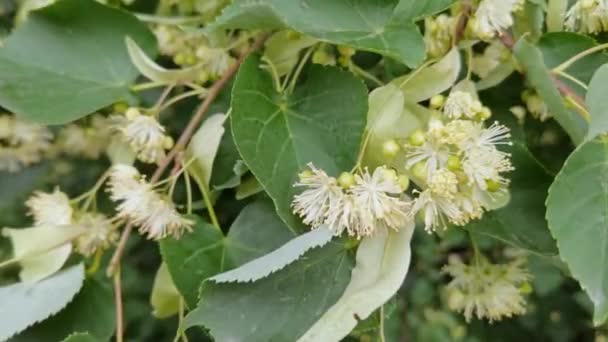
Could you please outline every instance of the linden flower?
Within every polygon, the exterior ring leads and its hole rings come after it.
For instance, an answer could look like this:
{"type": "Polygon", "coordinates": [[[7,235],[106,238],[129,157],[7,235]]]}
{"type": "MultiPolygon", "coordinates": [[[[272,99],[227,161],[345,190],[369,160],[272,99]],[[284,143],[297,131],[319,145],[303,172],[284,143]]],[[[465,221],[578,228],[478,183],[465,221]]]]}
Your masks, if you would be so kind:
{"type": "MultiPolygon", "coordinates": [[[[337,213],[335,208],[340,207],[339,203],[344,195],[335,178],[328,176],[324,171],[317,168],[311,163],[308,163],[309,171],[304,171],[299,176],[300,181],[294,184],[295,187],[306,187],[307,189],[294,197],[292,204],[295,213],[303,218],[303,223],[315,227],[322,225],[333,208],[332,218],[334,217],[333,221],[339,221],[348,220],[347,218],[341,219],[335,217],[341,215],[337,213]]],[[[336,232],[340,232],[344,229],[336,229],[336,232]]]]}
{"type": "MultiPolygon", "coordinates": [[[[364,214],[364,216],[374,218],[372,224],[379,222],[389,228],[397,230],[407,218],[405,211],[409,205],[398,197],[402,192],[396,173],[390,171],[384,167],[377,167],[371,176],[366,168],[361,175],[355,175],[356,184],[351,190],[355,204],[364,214]]],[[[369,230],[364,228],[363,233],[369,230]]],[[[367,235],[369,234],[358,234],[361,235],[367,235]]]]}
{"type": "Polygon", "coordinates": [[[429,17],[425,18],[425,26],[424,39],[428,55],[433,58],[441,57],[449,51],[451,47],[452,36],[454,29],[454,19],[448,15],[440,14],[435,18],[429,17]]]}
{"type": "Polygon", "coordinates": [[[426,134],[427,140],[420,146],[414,146],[408,145],[406,153],[406,167],[411,168],[420,163],[424,163],[424,168],[428,177],[434,172],[445,165],[449,157],[450,153],[448,148],[443,141],[440,134],[433,134],[432,129],[430,134],[426,134]]]}
{"type": "Polygon", "coordinates": [[[469,180],[469,184],[473,184],[486,191],[488,182],[494,182],[500,184],[507,184],[508,182],[505,178],[501,176],[501,173],[511,171],[514,169],[509,159],[510,155],[493,148],[478,148],[467,151],[465,155],[462,165],[463,170],[469,180]]]}
{"type": "Polygon", "coordinates": [[[595,34],[604,31],[608,29],[608,0],[579,0],[567,11],[564,25],[568,31],[577,31],[583,33],[595,34]]]}
{"type": "Polygon", "coordinates": [[[82,226],[85,230],[83,234],[79,236],[75,243],[76,250],[81,254],[88,257],[92,255],[98,250],[104,250],[108,248],[118,240],[118,232],[116,228],[106,216],[98,213],[85,213],[77,220],[76,224],[82,226]]]}
{"type": "Polygon", "coordinates": [[[134,225],[139,226],[140,232],[147,233],[148,239],[160,239],[170,235],[176,238],[180,237],[185,230],[190,231],[194,222],[184,218],[177,212],[173,204],[169,201],[161,197],[153,188],[150,184],[146,182],[136,169],[132,166],[120,165],[114,165],[110,172],[109,189],[111,199],[120,203],[117,207],[119,217],[130,219],[134,225]]]}
{"type": "Polygon", "coordinates": [[[448,199],[452,199],[458,191],[458,180],[456,174],[446,169],[440,169],[432,174],[428,179],[428,185],[430,190],[435,194],[441,197],[448,199]]]}
{"type": "Polygon", "coordinates": [[[496,122],[486,129],[481,122],[475,122],[467,120],[455,120],[448,123],[445,127],[443,139],[444,142],[455,145],[465,152],[472,149],[492,149],[499,145],[509,145],[513,144],[509,140],[511,136],[509,128],[496,122]]]}
{"type": "Polygon", "coordinates": [[[519,288],[532,278],[524,268],[524,260],[520,259],[504,264],[492,264],[482,257],[477,264],[468,265],[457,259],[451,258],[449,264],[443,267],[443,272],[449,275],[453,278],[447,286],[447,297],[449,309],[462,312],[468,323],[474,315],[479,319],[487,318],[490,322],[525,313],[525,300],[519,288]]]}
{"type": "Polygon", "coordinates": [[[419,196],[415,199],[410,212],[410,217],[420,212],[424,223],[424,228],[429,234],[435,231],[439,228],[446,228],[448,222],[454,221],[458,221],[464,216],[456,201],[437,195],[428,189],[419,193],[419,196]]]}
{"type": "Polygon", "coordinates": [[[7,115],[0,115],[0,170],[4,170],[10,172],[15,172],[19,171],[24,167],[39,162],[50,148],[53,135],[46,127],[20,120],[13,116],[7,115]]]}
{"type": "Polygon", "coordinates": [[[472,31],[482,40],[490,40],[513,25],[513,20],[512,13],[521,9],[524,1],[522,0],[482,0],[479,5],[470,23],[472,31]]]}
{"type": "Polygon", "coordinates": [[[28,209],[28,214],[33,217],[35,226],[46,225],[69,225],[72,221],[73,209],[70,204],[68,196],[56,188],[52,193],[36,192],[24,203],[28,209]]]}
{"type": "Polygon", "coordinates": [[[482,104],[478,100],[474,99],[472,95],[466,92],[460,91],[455,91],[450,94],[446,100],[444,107],[444,113],[448,118],[453,119],[458,119],[464,116],[465,117],[470,119],[475,117],[482,109],[482,104]]]}
{"type": "Polygon", "coordinates": [[[70,156],[84,157],[90,159],[98,159],[109,143],[109,124],[107,119],[99,115],[96,115],[91,118],[91,122],[90,126],[86,126],[75,124],[70,124],[63,127],[59,133],[57,140],[57,146],[60,151],[70,156]]]}
{"type": "Polygon", "coordinates": [[[203,65],[204,69],[211,75],[216,76],[222,75],[230,66],[233,60],[231,56],[223,49],[216,48],[212,48],[205,46],[199,46],[195,53],[203,65]]]}
{"type": "Polygon", "coordinates": [[[142,161],[148,163],[156,163],[165,157],[165,149],[171,148],[172,142],[169,137],[164,134],[165,129],[153,116],[143,115],[135,108],[131,108],[126,111],[127,124],[116,128],[123,134],[126,140],[137,154],[137,158],[142,161]]]}

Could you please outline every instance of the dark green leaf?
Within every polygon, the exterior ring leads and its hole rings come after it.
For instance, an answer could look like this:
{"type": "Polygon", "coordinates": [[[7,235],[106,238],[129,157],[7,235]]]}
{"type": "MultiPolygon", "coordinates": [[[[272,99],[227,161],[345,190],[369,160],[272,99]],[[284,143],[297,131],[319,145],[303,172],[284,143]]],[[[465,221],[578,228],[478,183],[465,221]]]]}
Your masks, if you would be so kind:
{"type": "Polygon", "coordinates": [[[11,35],[0,52],[0,105],[31,120],[46,124],[57,124],[69,122],[129,96],[128,87],[138,74],[137,70],[130,61],[125,46],[125,37],[129,36],[151,56],[154,52],[154,38],[147,28],[130,14],[104,6],[92,0],[61,0],[50,6],[30,14],[27,21],[11,35]]]}
{"type": "Polygon", "coordinates": [[[444,9],[453,1],[446,0],[429,0],[423,1],[401,0],[368,1],[364,0],[342,1],[312,0],[305,1],[295,0],[234,0],[208,29],[240,28],[251,29],[290,28],[309,35],[317,39],[333,43],[349,45],[364,50],[375,52],[392,57],[412,67],[416,66],[422,62],[425,56],[424,42],[414,21],[424,15],[444,9]]]}
{"type": "Polygon", "coordinates": [[[99,340],[87,333],[74,333],[66,338],[61,342],[98,342],[101,340],[99,340]]]}
{"type": "Polygon", "coordinates": [[[367,92],[363,84],[351,74],[332,67],[313,66],[305,76],[303,83],[291,95],[279,93],[275,91],[271,75],[259,68],[259,57],[253,56],[245,61],[238,74],[233,91],[231,125],[236,144],[245,162],[273,200],[281,217],[293,228],[300,227],[300,222],[291,212],[290,204],[296,191],[292,186],[297,179],[298,172],[306,168],[306,164],[311,162],[333,175],[352,168],[355,162],[366,120],[367,106],[367,92]]]}
{"type": "Polygon", "coordinates": [[[608,141],[604,135],[580,145],[571,155],[551,186],[547,203],[547,218],[551,231],[557,242],[560,256],[567,264],[573,277],[577,279],[594,304],[594,324],[599,325],[606,321],[608,317],[608,141]]]}
{"type": "Polygon", "coordinates": [[[235,267],[264,254],[280,246],[295,235],[285,225],[276,215],[271,203],[264,201],[259,201],[251,204],[244,209],[235,221],[226,237],[209,223],[204,222],[197,218],[195,227],[192,233],[186,235],[179,240],[165,239],[160,242],[161,252],[176,286],[184,297],[189,307],[194,308],[199,299],[199,287],[203,281],[214,275],[235,267]]]}

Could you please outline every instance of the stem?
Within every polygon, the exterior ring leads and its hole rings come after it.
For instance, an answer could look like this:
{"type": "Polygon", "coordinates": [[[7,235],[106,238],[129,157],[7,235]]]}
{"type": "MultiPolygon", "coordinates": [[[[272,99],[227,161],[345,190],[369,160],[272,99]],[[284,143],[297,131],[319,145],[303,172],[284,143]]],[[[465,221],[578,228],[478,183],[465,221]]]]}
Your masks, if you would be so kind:
{"type": "Polygon", "coordinates": [[[380,315],[379,335],[379,338],[380,342],[385,342],[384,327],[384,305],[381,305],[379,313],[380,315]]]}
{"type": "Polygon", "coordinates": [[[265,57],[264,58],[263,56],[261,60],[265,63],[266,63],[267,68],[264,68],[268,70],[269,70],[272,76],[275,86],[275,90],[278,92],[282,92],[283,89],[281,83],[279,75],[274,63],[265,57]]]}
{"type": "Polygon", "coordinates": [[[570,96],[566,96],[565,99],[568,103],[569,104],[574,107],[574,108],[585,121],[590,122],[591,118],[591,114],[587,111],[585,107],[581,106],[577,101],[570,96]]]}
{"type": "Polygon", "coordinates": [[[123,342],[124,323],[123,319],[122,296],[120,266],[119,265],[116,271],[113,276],[114,292],[115,296],[116,318],[116,342],[123,342]]]}
{"type": "Polygon", "coordinates": [[[471,0],[462,0],[461,3],[461,12],[458,18],[457,24],[456,24],[453,37],[454,36],[453,45],[457,45],[464,37],[464,33],[466,29],[471,13],[471,0]]]}
{"type": "Polygon", "coordinates": [[[471,79],[472,73],[473,54],[473,51],[471,46],[467,48],[467,70],[466,79],[469,80],[471,79]]]}
{"type": "Polygon", "coordinates": [[[184,168],[184,178],[186,189],[187,207],[187,211],[186,209],[187,214],[192,214],[192,188],[191,184],[190,175],[186,168],[184,168]]]}
{"type": "Polygon", "coordinates": [[[180,297],[179,301],[178,322],[178,328],[175,336],[173,342],[178,342],[180,338],[181,337],[183,341],[188,341],[188,339],[185,333],[182,329],[185,308],[184,301],[183,297],[180,297]]]}
{"type": "Polygon", "coordinates": [[[221,227],[218,220],[215,212],[213,206],[213,202],[212,204],[211,198],[207,185],[201,182],[200,182],[199,186],[200,186],[204,201],[205,204],[212,223],[214,227],[218,229],[221,233],[221,227]]]}
{"type": "MultiPolygon", "coordinates": [[[[268,37],[268,34],[262,33],[256,39],[250,48],[243,54],[239,57],[237,61],[228,68],[217,82],[210,88],[207,96],[203,101],[198,109],[192,117],[173,148],[164,159],[160,162],[158,167],[150,179],[151,184],[157,182],[177,154],[186,148],[187,144],[200,124],[207,110],[228,82],[236,72],[247,56],[261,47],[268,37]]],[[[125,228],[107,269],[107,275],[112,276],[119,266],[128,238],[134,226],[130,222],[125,228]]]]}
{"type": "Polygon", "coordinates": [[[163,104],[162,105],[157,111],[161,112],[176,103],[182,100],[192,96],[196,96],[204,94],[206,91],[205,87],[202,90],[198,89],[193,90],[186,92],[185,92],[170,99],[163,104]]]}
{"type": "Polygon", "coordinates": [[[156,116],[160,113],[160,109],[172,90],[175,86],[175,84],[169,84],[163,91],[160,96],[157,100],[155,104],[151,109],[151,110],[155,111],[156,116]]]}
{"type": "Polygon", "coordinates": [[[355,64],[351,62],[351,67],[353,71],[354,71],[363,77],[375,83],[376,85],[380,86],[384,86],[384,83],[370,73],[359,67],[355,64]]]}
{"type": "Polygon", "coordinates": [[[94,257],[93,262],[86,271],[86,274],[90,276],[96,273],[101,263],[101,258],[103,254],[102,248],[98,248],[96,252],[94,257]]]}
{"type": "Polygon", "coordinates": [[[588,89],[587,85],[578,79],[564,71],[552,71],[552,73],[569,80],[576,84],[585,90],[589,90],[588,89]]]}
{"type": "Polygon", "coordinates": [[[288,89],[288,93],[292,93],[295,87],[296,82],[304,66],[311,55],[314,49],[314,45],[313,47],[310,47],[300,61],[300,62],[295,70],[294,74],[291,77],[290,83],[288,89]]]}
{"type": "Polygon", "coordinates": [[[137,92],[150,89],[159,87],[167,85],[166,84],[166,82],[152,81],[154,82],[148,82],[135,85],[130,88],[131,91],[136,92],[137,92]]]}
{"type": "Polygon", "coordinates": [[[134,13],[135,16],[140,20],[144,22],[157,24],[170,25],[200,24],[203,20],[203,16],[176,17],[160,16],[141,13],[134,13]]]}
{"type": "Polygon", "coordinates": [[[481,262],[480,259],[481,254],[476,241],[473,236],[473,234],[469,232],[469,238],[470,238],[474,253],[474,258],[476,266],[479,267],[481,262]]]}
{"type": "Polygon", "coordinates": [[[556,72],[563,71],[579,60],[589,55],[600,51],[606,48],[608,48],[608,43],[604,43],[591,48],[581,52],[575,55],[561,64],[554,68],[553,69],[552,71],[556,72]]]}

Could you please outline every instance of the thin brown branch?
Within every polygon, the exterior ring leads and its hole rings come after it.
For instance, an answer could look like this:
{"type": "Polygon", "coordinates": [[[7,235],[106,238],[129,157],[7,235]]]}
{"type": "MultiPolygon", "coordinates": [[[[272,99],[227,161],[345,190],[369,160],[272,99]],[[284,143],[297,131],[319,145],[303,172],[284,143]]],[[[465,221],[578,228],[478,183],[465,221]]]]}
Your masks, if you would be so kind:
{"type": "Polygon", "coordinates": [[[464,34],[470,17],[472,13],[472,6],[470,0],[463,0],[461,3],[461,11],[456,24],[454,34],[454,40],[453,44],[456,45],[464,38],[464,34]]]}
{"type": "Polygon", "coordinates": [[[116,311],[116,342],[122,342],[123,340],[124,324],[122,304],[122,293],[121,282],[120,269],[117,269],[113,276],[114,292],[115,303],[116,311]]]}

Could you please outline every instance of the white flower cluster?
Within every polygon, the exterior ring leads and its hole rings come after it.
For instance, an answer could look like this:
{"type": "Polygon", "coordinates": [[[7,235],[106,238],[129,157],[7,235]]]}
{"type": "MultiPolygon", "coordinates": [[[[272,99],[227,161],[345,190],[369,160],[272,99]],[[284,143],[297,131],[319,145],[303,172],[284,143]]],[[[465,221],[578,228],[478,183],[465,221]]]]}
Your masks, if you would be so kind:
{"type": "Polygon", "coordinates": [[[492,264],[483,257],[469,266],[458,259],[450,258],[450,263],[443,268],[443,272],[449,275],[453,278],[447,286],[446,290],[448,307],[452,310],[462,312],[468,323],[474,316],[480,319],[487,318],[490,322],[500,320],[505,317],[510,317],[525,313],[525,300],[521,289],[532,278],[524,268],[525,259],[517,259],[505,264],[492,264]]]}
{"type": "Polygon", "coordinates": [[[44,157],[51,147],[53,135],[46,127],[21,120],[12,115],[4,114],[0,114],[0,171],[17,172],[23,168],[38,162],[44,157]]]}
{"type": "Polygon", "coordinates": [[[64,153],[69,156],[76,157],[81,157],[89,159],[98,159],[106,149],[111,139],[110,120],[101,115],[97,114],[88,118],[88,124],[82,124],[72,123],[62,127],[58,134],[55,146],[57,152],[64,153]]]}
{"type": "Polygon", "coordinates": [[[135,153],[140,161],[147,163],[159,163],[166,155],[165,151],[169,149],[173,146],[173,141],[171,137],[165,134],[165,129],[158,121],[155,117],[143,114],[136,108],[132,107],[126,110],[125,116],[113,116],[110,118],[114,121],[112,125],[113,130],[119,132],[135,153]]]}
{"type": "Polygon", "coordinates": [[[28,209],[29,215],[33,218],[35,226],[53,225],[57,226],[68,225],[74,225],[81,226],[84,231],[75,241],[76,250],[84,256],[91,256],[98,250],[106,249],[118,239],[118,233],[114,224],[105,216],[98,213],[82,212],[73,209],[67,195],[56,188],[52,193],[36,192],[27,200],[25,204],[28,209]]]}
{"type": "Polygon", "coordinates": [[[208,80],[216,78],[223,74],[228,67],[235,61],[225,49],[211,47],[203,36],[199,34],[186,32],[175,26],[158,25],[154,30],[157,39],[160,52],[165,55],[170,56],[177,65],[187,67],[196,67],[200,69],[197,79],[199,82],[204,83],[208,80]]]}
{"type": "Polygon", "coordinates": [[[524,0],[481,0],[474,14],[469,21],[469,27],[476,36],[483,40],[487,41],[501,35],[501,32],[507,29],[513,25],[513,13],[523,8],[524,0]]]}
{"type": "Polygon", "coordinates": [[[190,231],[194,222],[181,216],[177,211],[171,201],[162,197],[162,195],[155,191],[153,185],[147,182],[141,174],[134,167],[120,164],[112,167],[108,184],[111,199],[120,203],[117,207],[118,213],[118,217],[128,219],[135,225],[139,226],[140,232],[146,233],[149,239],[161,239],[169,235],[178,238],[182,235],[184,231],[190,231]]]}
{"type": "Polygon", "coordinates": [[[343,173],[339,179],[329,176],[323,171],[309,164],[310,169],[299,174],[300,180],[294,186],[307,188],[303,192],[295,196],[292,205],[295,213],[301,216],[305,224],[317,228],[321,225],[326,225],[337,235],[345,231],[351,236],[361,238],[373,234],[377,228],[382,226],[393,229],[399,229],[406,219],[406,211],[409,205],[402,197],[404,189],[403,184],[395,172],[385,167],[377,167],[371,175],[367,169],[358,174],[343,173]]]}
{"type": "Polygon", "coordinates": [[[566,12],[565,26],[568,31],[577,31],[583,33],[596,34],[608,30],[608,0],[579,0],[566,12]]]}
{"type": "Polygon", "coordinates": [[[509,181],[502,174],[513,170],[509,154],[499,150],[496,145],[509,144],[509,129],[495,122],[487,128],[482,121],[492,116],[490,110],[468,93],[454,90],[446,100],[434,98],[432,103],[443,104],[443,119],[432,119],[426,132],[418,130],[411,135],[405,145],[405,166],[410,170],[412,178],[421,188],[409,214],[421,213],[426,231],[431,232],[450,223],[462,226],[473,219],[479,219],[483,214],[485,200],[494,198],[493,193],[506,190],[509,181]]]}
{"type": "Polygon", "coordinates": [[[432,58],[436,58],[441,57],[447,53],[450,49],[452,44],[452,38],[455,27],[455,22],[454,18],[445,14],[439,14],[436,18],[430,17],[425,18],[425,25],[424,38],[427,54],[432,58]]]}

